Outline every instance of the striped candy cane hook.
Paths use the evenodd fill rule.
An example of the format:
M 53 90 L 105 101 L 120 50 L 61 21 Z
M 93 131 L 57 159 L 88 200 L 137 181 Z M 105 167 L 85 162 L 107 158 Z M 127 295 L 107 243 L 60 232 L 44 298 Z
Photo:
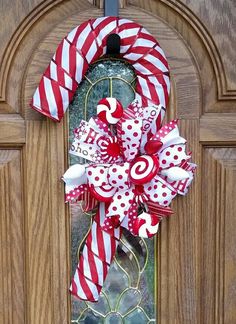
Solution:
M 56 121 L 60 121 L 64 115 L 72 99 L 77 88 L 87 71 L 89 64 L 93 63 L 106 53 L 108 35 L 116 33 L 120 38 L 120 58 L 124 59 L 132 65 L 135 71 L 137 77 L 136 81 L 135 98 L 142 106 L 146 106 L 155 104 L 163 107 L 161 114 L 161 120 L 164 116 L 167 104 L 170 88 L 168 64 L 164 53 L 156 39 L 144 28 L 140 25 L 130 20 L 116 17 L 102 17 L 100 18 L 88 20 L 72 30 L 62 41 L 59 45 L 35 92 L 30 104 L 34 109 Z

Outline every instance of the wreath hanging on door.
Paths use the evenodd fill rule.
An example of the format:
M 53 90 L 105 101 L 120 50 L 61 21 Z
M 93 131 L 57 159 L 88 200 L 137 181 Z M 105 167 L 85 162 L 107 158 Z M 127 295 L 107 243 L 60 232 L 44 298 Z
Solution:
M 74 29 L 62 40 L 42 78 L 31 102 L 32 108 L 56 121 L 60 121 L 69 105 L 90 64 L 106 54 L 108 35 L 117 34 L 120 38 L 120 58 L 128 61 L 133 67 L 137 76 L 135 100 L 124 110 L 120 102 L 114 98 L 101 98 L 97 106 L 97 116 L 92 117 L 88 122 L 83 120 L 74 131 L 74 139 L 69 153 L 88 159 L 88 164 L 76 164 L 70 167 L 63 176 L 66 186 L 66 201 L 84 201 L 84 209 L 88 211 L 98 207 L 89 233 L 86 240 L 70 289 L 71 293 L 83 300 L 97 301 L 121 236 L 123 227 L 127 229 L 134 235 L 145 237 L 153 237 L 157 232 L 161 219 L 172 214 L 169 204 L 177 194 L 185 195 L 192 180 L 196 165 L 190 162 L 191 154 L 186 154 L 186 140 L 180 137 L 176 119 L 161 127 L 167 104 L 170 89 L 168 64 L 163 51 L 153 36 L 140 25 L 130 20 L 114 17 L 103 17 L 86 21 Z

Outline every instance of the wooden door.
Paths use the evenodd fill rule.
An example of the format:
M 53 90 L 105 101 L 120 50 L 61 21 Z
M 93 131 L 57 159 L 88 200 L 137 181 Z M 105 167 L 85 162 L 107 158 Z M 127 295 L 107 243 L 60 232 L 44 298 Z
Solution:
M 193 323 L 199 324 L 236 323 L 236 238 L 235 234 L 236 218 L 235 192 L 236 172 L 236 80 L 235 57 L 236 7 L 232 0 L 207 0 L 158 0 L 129 0 L 120 15 L 141 23 L 160 41 L 169 61 L 172 79 L 172 93 L 167 119 L 179 117 L 182 135 L 188 139 L 189 147 L 193 153 L 193 159 L 198 165 L 197 176 L 188 196 L 176 199 L 172 206 L 176 214 L 162 223 L 158 241 L 158 324 Z M 21 0 L 3 1 L 1 2 L 0 23 L 0 184 L 0 323 L 28 323 L 39 324 L 70 323 L 70 302 L 68 291 L 70 276 L 70 223 L 68 210 L 64 203 L 64 188 L 60 178 L 67 166 L 67 117 L 59 125 L 46 119 L 30 109 L 28 103 L 59 42 L 73 27 L 90 18 L 103 15 L 103 11 L 96 6 L 97 1 L 75 0 L 68 1 L 58 0 L 35 1 Z

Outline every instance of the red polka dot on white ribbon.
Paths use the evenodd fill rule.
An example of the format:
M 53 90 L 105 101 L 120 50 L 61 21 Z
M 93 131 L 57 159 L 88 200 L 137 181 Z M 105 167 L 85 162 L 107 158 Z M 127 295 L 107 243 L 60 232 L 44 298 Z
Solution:
M 180 165 L 183 162 L 189 158 L 185 151 L 185 144 L 181 144 L 179 145 L 172 145 L 163 150 L 158 154 L 160 166 L 163 170 L 164 169 L 171 167 Z
M 96 187 L 102 186 L 106 184 L 107 184 L 107 180 L 108 168 L 107 168 L 103 166 L 94 165 L 86 168 L 86 173 L 88 180 L 88 182 Z
M 141 138 L 142 132 L 142 120 L 140 119 L 137 119 L 133 120 L 127 120 L 122 123 L 121 134 L 121 138 L 123 151 L 126 161 L 131 161 L 137 156 L 140 145 Z
M 152 202 L 157 202 L 161 205 L 164 206 L 168 206 L 176 195 L 177 194 L 176 190 L 172 189 L 168 183 L 164 180 L 158 176 L 157 176 L 148 183 L 144 185 L 144 189 L 147 196 Z
M 110 185 L 122 189 L 127 188 L 130 186 L 130 182 L 128 181 L 129 167 L 129 163 L 127 162 L 124 163 L 120 165 L 116 164 L 114 164 L 109 167 L 108 174 L 108 180 Z

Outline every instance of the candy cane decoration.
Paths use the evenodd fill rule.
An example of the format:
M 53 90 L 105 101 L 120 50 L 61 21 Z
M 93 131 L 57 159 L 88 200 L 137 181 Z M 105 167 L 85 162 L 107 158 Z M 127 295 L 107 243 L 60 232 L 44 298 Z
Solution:
M 168 65 L 164 53 L 156 40 L 142 26 L 129 20 L 115 17 L 103 17 L 86 21 L 72 30 L 62 41 L 58 47 L 36 90 L 31 102 L 32 108 L 56 121 L 60 121 L 73 97 L 78 86 L 84 77 L 90 64 L 94 63 L 106 53 L 107 36 L 114 33 L 120 36 L 120 57 L 128 62 L 133 66 L 136 76 L 135 101 L 125 110 L 116 98 L 104 98 L 97 104 L 97 116 L 82 122 L 74 132 L 75 137 L 70 149 L 70 153 L 86 159 L 90 162 L 86 166 L 74 165 L 63 176 L 66 186 L 66 201 L 85 201 L 85 211 L 92 209 L 99 203 L 97 212 L 86 240 L 70 289 L 72 294 L 83 300 L 90 301 L 97 301 L 121 236 L 122 226 L 135 235 L 150 237 L 157 233 L 160 219 L 173 213 L 168 206 L 177 194 L 185 195 L 193 177 L 196 165 L 189 162 L 190 156 L 185 153 L 185 140 L 180 136 L 175 120 L 161 128 L 161 123 L 167 106 L 170 87 Z M 109 129 L 110 124 L 115 125 L 116 133 Z M 146 211 L 138 216 L 139 207 Z
M 89 64 L 93 63 L 106 53 L 106 42 L 108 35 L 115 33 L 119 35 L 121 42 L 120 53 L 120 57 L 132 64 L 137 77 L 135 98 L 143 107 L 154 104 L 163 106 L 162 107 L 158 121 L 159 126 L 162 119 L 163 119 L 168 101 L 170 87 L 169 76 L 169 70 L 166 58 L 163 51 L 154 37 L 144 28 L 140 25 L 132 21 L 126 19 L 115 17 L 102 17 L 95 19 L 90 19 L 74 29 L 62 40 L 42 78 L 30 104 L 34 109 L 56 121 L 60 121 L 69 105 L 77 88 L 87 71 Z M 115 119 L 119 116 L 113 116 Z
M 70 289 L 71 293 L 82 300 L 97 301 L 102 287 L 107 275 L 111 263 L 114 257 L 121 235 L 121 227 L 112 229 L 108 232 L 103 230 L 102 227 L 105 221 L 105 203 L 100 203 L 98 211 L 95 217 L 90 231 L 86 239 L 85 245 L 72 281 Z

